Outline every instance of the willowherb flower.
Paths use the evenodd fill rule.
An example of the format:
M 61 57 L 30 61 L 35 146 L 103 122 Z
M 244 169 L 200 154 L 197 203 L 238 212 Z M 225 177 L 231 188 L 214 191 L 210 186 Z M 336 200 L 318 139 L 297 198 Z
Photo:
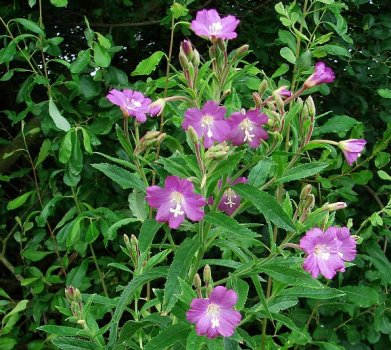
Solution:
M 243 110 L 240 112 L 233 113 L 228 120 L 231 130 L 230 139 L 234 145 L 240 145 L 247 142 L 249 146 L 255 148 L 259 146 L 261 139 L 265 141 L 268 137 L 267 132 L 261 126 L 268 122 L 268 118 L 265 114 L 261 113 L 259 109 L 254 109 L 247 111 Z
M 241 314 L 233 308 L 237 301 L 238 296 L 234 290 L 229 290 L 222 286 L 218 286 L 213 289 L 208 299 L 198 298 L 192 300 L 190 307 L 186 314 L 186 319 L 190 322 L 196 324 L 196 333 L 201 336 L 205 335 L 209 338 L 214 338 L 221 334 L 224 337 L 232 336 L 241 319 Z
M 204 10 L 198 11 L 196 15 L 196 19 L 191 22 L 191 29 L 197 35 L 201 37 L 206 38 L 210 40 L 221 39 L 233 39 L 237 37 L 235 30 L 238 25 L 240 21 L 235 17 L 230 15 L 225 17 L 221 18 L 218 13 L 214 8 L 209 10 L 205 9 Z
M 352 261 L 355 259 L 356 253 L 356 240 L 351 236 L 348 228 L 347 227 L 337 228 L 339 227 L 334 227 L 336 231 L 336 236 L 340 243 L 339 250 L 339 254 L 343 261 Z M 345 271 L 345 270 L 344 266 L 340 271 Z
M 366 144 L 366 140 L 362 139 L 347 139 L 349 140 L 339 141 L 338 146 L 343 152 L 347 162 L 351 166 L 355 160 L 356 161 L 359 156 L 361 156 L 361 153 L 364 148 Z
M 279 88 L 273 93 L 275 93 L 279 94 L 281 98 L 287 98 L 292 96 L 292 92 L 289 90 L 288 90 L 286 86 L 283 86 Z
M 218 142 L 222 142 L 228 139 L 230 130 L 229 124 L 224 118 L 226 110 L 225 107 L 221 107 L 214 101 L 207 101 L 202 108 L 203 109 L 193 108 L 188 109 L 185 113 L 185 118 L 181 126 L 186 130 L 190 125 L 195 130 L 199 138 L 204 137 L 204 144 L 205 148 L 211 147 L 215 141 Z
M 149 113 L 153 116 L 158 116 L 162 113 L 166 103 L 164 99 L 162 98 L 160 98 L 150 104 L 149 107 Z
M 304 83 L 304 87 L 306 88 L 310 88 L 323 83 L 330 83 L 334 81 L 335 77 L 335 75 L 332 69 L 325 64 L 325 63 L 320 61 L 316 63 L 315 67 L 315 71 L 312 75 L 308 77 Z
M 139 123 L 143 123 L 147 120 L 146 114 L 150 113 L 150 109 L 151 99 L 144 96 L 141 92 L 135 91 L 128 89 L 122 91 L 114 89 L 112 89 L 106 97 L 114 104 L 120 107 L 125 117 L 134 116 Z
M 232 215 L 235 210 L 240 206 L 240 196 L 230 187 L 225 190 L 223 195 L 218 205 L 218 209 L 223 212 L 224 212 L 228 215 Z M 233 186 L 234 185 L 240 183 L 247 183 L 247 178 L 243 177 L 240 177 L 235 180 L 231 182 L 229 178 L 227 180 L 229 184 Z M 219 187 L 221 187 L 221 179 L 219 182 Z
M 335 227 L 330 227 L 324 232 L 319 228 L 314 228 L 308 231 L 305 236 L 300 239 L 300 247 L 304 250 L 307 255 L 304 261 L 303 268 L 312 275 L 313 278 L 317 278 L 320 273 L 327 279 L 331 279 L 335 276 L 336 272 L 344 269 L 344 263 L 340 254 L 340 250 L 341 242 L 338 240 Z
M 188 179 L 181 179 L 176 176 L 168 176 L 165 180 L 165 187 L 153 186 L 148 187 L 146 191 L 147 192 L 146 199 L 149 205 L 157 210 L 156 220 L 159 222 L 168 222 L 170 228 L 178 228 L 186 217 L 193 221 L 199 221 L 203 219 L 204 215 L 203 207 L 206 203 L 205 199 L 200 195 L 195 193 L 193 184 Z

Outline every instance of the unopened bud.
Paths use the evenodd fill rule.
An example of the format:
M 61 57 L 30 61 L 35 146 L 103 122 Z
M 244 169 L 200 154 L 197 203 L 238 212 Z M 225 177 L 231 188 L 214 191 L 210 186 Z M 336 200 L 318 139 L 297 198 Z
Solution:
M 249 47 L 250 46 L 246 44 L 236 49 L 234 57 L 239 57 L 243 55 L 248 51 Z
M 182 69 L 187 70 L 189 65 L 189 62 L 186 56 L 183 52 L 183 51 L 180 50 L 179 57 L 179 61 L 182 68 Z
M 211 269 L 209 265 L 205 265 L 203 272 L 203 280 L 206 285 L 208 285 L 210 284 L 212 280 L 211 273 Z
M 65 288 L 65 296 L 66 300 L 70 303 L 74 300 L 74 288 L 71 286 L 69 286 Z
M 180 49 L 189 60 L 192 60 L 194 52 L 193 49 L 192 43 L 188 40 L 183 40 L 181 44 Z
M 267 80 L 263 80 L 260 85 L 258 89 L 258 93 L 261 97 L 267 89 L 268 88 L 268 84 Z
M 316 110 L 314 102 L 311 96 L 309 96 L 306 100 L 305 105 L 307 106 L 308 112 L 310 116 L 314 116 L 316 114 Z
M 160 134 L 160 132 L 158 131 L 147 131 L 143 138 L 146 141 L 152 140 L 157 138 Z
M 198 67 L 200 63 L 200 55 L 199 53 L 195 48 L 193 54 L 192 62 L 195 67 Z
M 129 252 L 133 251 L 132 250 L 129 238 L 125 233 L 123 237 L 125 245 Z
M 273 92 L 275 93 L 273 94 L 278 94 L 280 97 L 285 99 L 286 98 L 290 97 L 292 95 L 291 90 L 290 92 L 287 88 L 287 86 L 282 86 Z
M 260 106 L 262 103 L 262 99 L 258 93 L 257 92 L 253 92 L 252 96 L 253 98 L 253 100 L 256 106 Z
M 309 115 L 309 113 L 307 105 L 305 104 L 303 107 L 301 114 L 303 119 L 303 120 L 307 120 L 307 119 Z
M 138 251 L 138 241 L 136 236 L 132 234 L 131 236 L 131 240 L 130 238 L 131 242 L 132 249 L 134 252 L 134 250 Z
M 167 134 L 165 133 L 161 133 L 156 139 L 156 141 L 158 144 L 162 142 L 165 138 Z
M 198 142 L 198 135 L 196 131 L 192 126 L 188 126 L 187 130 L 189 137 L 194 144 L 197 144 Z
M 231 94 L 231 89 L 227 89 L 223 91 L 223 95 L 222 98 L 224 98 L 229 95 Z
M 312 185 L 310 184 L 308 184 L 304 186 L 301 192 L 300 196 L 300 200 L 306 200 L 306 199 L 311 192 L 312 190 Z
M 196 273 L 193 280 L 193 285 L 194 285 L 196 289 L 201 289 L 202 284 L 201 279 L 198 273 Z
M 311 209 L 314 207 L 315 203 L 315 196 L 313 194 L 309 194 L 305 201 L 305 204 L 304 204 L 306 208 Z
M 278 109 L 279 111 L 280 109 L 280 111 L 284 109 L 284 103 L 282 97 L 281 98 L 280 94 L 274 92 L 273 94 L 274 100 Z
M 212 60 L 216 58 L 216 50 L 215 46 L 210 46 L 209 49 L 209 55 Z
M 86 325 L 86 321 L 82 319 L 81 319 L 77 321 L 78 324 L 84 328 Z
M 217 44 L 218 48 L 222 51 L 225 51 L 226 48 L 224 40 L 220 38 L 217 39 Z
M 324 206 L 325 209 L 329 211 L 329 212 L 338 210 L 343 209 L 345 209 L 347 206 L 348 205 L 344 202 L 337 202 L 333 203 L 326 203 Z

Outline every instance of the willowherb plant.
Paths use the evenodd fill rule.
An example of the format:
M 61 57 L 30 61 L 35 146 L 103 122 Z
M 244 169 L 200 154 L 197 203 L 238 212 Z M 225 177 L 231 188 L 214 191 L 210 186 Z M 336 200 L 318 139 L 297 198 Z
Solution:
M 325 144 L 340 147 L 350 166 L 361 156 L 366 140 L 356 139 L 340 141 L 312 139 L 317 111 L 310 95 L 303 101 L 300 97 L 316 86 L 335 81 L 334 71 L 323 62 L 316 63 L 314 72 L 305 78 L 297 75 L 301 88 L 278 86 L 265 76 L 257 92 L 247 95 L 240 93 L 240 79 L 247 74 L 262 73 L 243 59 L 250 53 L 247 44 L 228 53 L 229 40 L 236 38 L 239 21 L 233 16 L 221 17 L 215 9 L 198 11 L 190 27 L 195 34 L 210 41 L 209 60 L 200 54 L 189 40 L 183 40 L 179 50 L 179 60 L 182 70 L 169 77 L 176 82 L 176 91 L 168 89 L 153 102 L 140 91 L 111 89 L 107 99 L 121 108 L 125 129 L 117 128 L 117 133 L 136 170 L 129 179 L 131 186 L 144 193 L 140 206 L 149 205 L 149 218 L 144 218 L 138 238 L 125 236 L 125 252 L 131 259 L 133 277 L 120 296 L 112 318 L 104 329 L 111 328 L 108 342 L 103 338 L 80 301 L 71 300 L 71 305 L 78 305 L 77 322 L 85 328 L 84 336 L 99 345 L 114 349 L 143 348 L 208 349 L 239 348 L 276 348 L 282 344 L 285 348 L 311 343 L 311 337 L 282 312 L 298 304 L 298 297 L 320 299 L 339 298 L 343 293 L 316 280 L 320 275 L 330 280 L 346 268 L 345 262 L 352 262 L 356 255 L 356 241 L 347 227 L 334 226 L 335 211 L 346 208 L 345 202 L 327 203 L 316 208 L 315 191 L 308 182 L 327 167 L 327 163 L 312 160 L 318 155 L 313 150 Z M 187 143 L 172 155 L 165 146 L 165 138 L 171 134 L 186 136 Z M 115 167 L 103 163 L 99 169 L 118 183 L 122 180 Z M 275 333 L 283 326 L 291 331 L 290 335 L 283 331 L 277 342 L 269 335 L 268 320 Z M 117 333 L 125 309 L 129 309 L 132 317 Z M 152 247 L 153 240 L 164 230 L 164 238 L 158 249 Z M 170 119 L 171 113 L 180 113 L 180 121 Z M 145 122 L 148 130 L 140 137 L 141 125 Z M 164 288 L 153 280 L 166 278 Z M 203 287 L 198 273 L 204 265 Z M 213 281 L 210 265 L 216 265 L 213 269 L 217 280 Z M 129 126 L 129 118 L 135 118 L 134 128 Z M 252 224 L 241 223 L 250 219 Z

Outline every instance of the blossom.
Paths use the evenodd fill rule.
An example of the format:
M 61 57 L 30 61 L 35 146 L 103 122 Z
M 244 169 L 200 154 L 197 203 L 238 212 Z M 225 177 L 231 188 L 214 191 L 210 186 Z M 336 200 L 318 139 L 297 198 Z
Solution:
M 350 166 L 355 161 L 356 161 L 359 156 L 361 156 L 361 153 L 364 148 L 366 144 L 366 140 L 362 139 L 347 139 L 349 140 L 340 141 L 338 144 L 339 147 L 343 152 L 347 162 Z
M 315 66 L 315 72 L 310 76 L 307 79 L 304 83 L 304 87 L 306 88 L 310 88 L 323 83 L 329 83 L 333 82 L 335 78 L 335 74 L 331 68 L 326 66 L 324 62 L 317 62 Z
M 205 199 L 200 195 L 195 193 L 193 184 L 188 179 L 181 179 L 176 176 L 168 176 L 165 181 L 165 187 L 153 186 L 148 187 L 146 191 L 147 192 L 146 199 L 150 206 L 157 209 L 156 221 L 161 222 L 168 222 L 170 228 L 178 228 L 186 217 L 193 221 L 199 221 L 203 219 L 204 215 L 203 207 L 206 203 Z
M 150 104 L 149 107 L 149 113 L 153 116 L 160 116 L 165 106 L 165 100 L 162 98 L 160 98 Z
M 186 130 L 190 126 L 192 126 L 196 132 L 199 138 L 204 137 L 204 145 L 206 149 L 213 145 L 214 141 L 221 142 L 225 141 L 229 136 L 230 128 L 228 122 L 224 118 L 226 110 L 224 107 L 220 107 L 215 101 L 207 101 L 202 108 L 203 109 L 193 108 L 188 109 L 185 113 L 185 119 L 182 124 L 182 127 Z
M 146 120 L 146 114 L 150 112 L 149 105 L 151 104 L 151 100 L 143 95 L 141 92 L 135 91 L 128 89 L 122 91 L 114 89 L 112 89 L 106 97 L 114 104 L 119 106 L 126 117 L 134 116 L 139 123 L 144 123 Z
M 343 261 L 352 261 L 355 259 L 356 253 L 356 243 L 355 239 L 351 236 L 348 228 L 344 227 L 340 228 L 336 227 L 336 236 L 340 243 L 339 250 L 339 254 Z M 339 271 L 345 271 L 344 267 Z
M 248 146 L 255 148 L 259 146 L 261 139 L 266 140 L 268 136 L 267 132 L 261 126 L 268 122 L 268 118 L 265 114 L 261 113 L 259 109 L 254 109 L 247 111 L 243 110 L 240 112 L 233 113 L 228 121 L 231 128 L 230 140 L 232 141 L 234 145 L 240 145 L 246 142 L 250 145 Z
M 223 195 L 218 205 L 218 209 L 223 212 L 224 212 L 228 215 L 232 215 L 235 210 L 240 206 L 240 196 L 230 187 L 225 190 Z M 247 179 L 244 177 L 240 177 L 235 180 L 231 182 L 230 179 L 227 179 L 230 185 L 234 185 L 238 183 L 247 183 Z M 219 182 L 219 187 L 221 187 L 221 179 Z
M 227 289 L 222 286 L 217 286 L 211 293 L 208 299 L 200 298 L 196 298 L 192 300 L 190 307 L 186 314 L 186 319 L 190 322 L 196 324 L 196 333 L 201 336 L 205 335 L 209 338 L 214 338 L 221 334 L 224 337 L 228 337 L 233 335 L 235 329 L 241 320 L 241 314 L 233 308 L 237 301 L 238 297 L 235 291 L 231 289 Z
M 288 90 L 286 86 L 282 86 L 276 90 L 275 93 L 279 94 L 281 98 L 287 98 L 292 96 L 292 92 L 289 90 Z
M 332 279 L 335 275 L 337 271 L 344 271 L 344 264 L 340 254 L 340 249 L 341 243 L 337 237 L 336 231 L 336 227 L 330 227 L 324 232 L 318 228 L 314 228 L 308 231 L 305 236 L 300 239 L 300 247 L 304 250 L 307 255 L 304 261 L 303 268 L 312 275 L 313 278 L 317 278 L 320 272 L 326 279 Z
M 224 39 L 233 39 L 237 37 L 235 30 L 238 25 L 240 21 L 233 16 L 228 16 L 221 18 L 216 10 L 212 9 L 208 10 L 204 9 L 205 10 L 198 11 L 196 15 L 196 19 L 191 22 L 191 28 L 198 36 L 212 40 L 217 38 Z

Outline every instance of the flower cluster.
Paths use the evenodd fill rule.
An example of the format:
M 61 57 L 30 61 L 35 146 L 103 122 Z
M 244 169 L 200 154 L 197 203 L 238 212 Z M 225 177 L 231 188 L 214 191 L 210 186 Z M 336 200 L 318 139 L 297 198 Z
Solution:
M 196 324 L 196 333 L 201 336 L 205 335 L 209 338 L 214 338 L 221 334 L 224 337 L 228 337 L 233 335 L 235 329 L 241 321 L 241 314 L 233 308 L 237 301 L 238 297 L 235 291 L 227 289 L 222 286 L 217 286 L 213 290 L 208 298 L 196 298 L 192 300 L 190 307 L 186 314 L 186 319 L 190 322 Z
M 240 145 L 246 143 L 251 147 L 255 148 L 259 146 L 260 142 L 268 138 L 268 133 L 261 127 L 268 122 L 268 117 L 257 109 L 247 111 L 243 110 L 232 114 L 228 120 L 224 118 L 226 111 L 225 107 L 220 106 L 214 101 L 207 101 L 201 109 L 195 108 L 191 108 L 186 111 L 184 120 L 182 126 L 186 131 L 190 125 L 195 130 L 199 138 L 203 138 L 204 147 L 208 148 L 212 146 L 214 142 L 232 141 L 233 145 Z
M 335 226 L 330 227 L 324 232 L 319 228 L 314 228 L 308 231 L 305 236 L 300 239 L 300 248 L 304 250 L 307 255 L 304 261 L 303 268 L 312 275 L 312 277 L 317 278 L 320 273 L 327 279 L 332 279 L 338 271 L 345 272 L 345 266 L 344 261 L 353 261 L 356 255 L 356 242 L 352 236 L 351 236 L 347 227 L 340 228 Z

